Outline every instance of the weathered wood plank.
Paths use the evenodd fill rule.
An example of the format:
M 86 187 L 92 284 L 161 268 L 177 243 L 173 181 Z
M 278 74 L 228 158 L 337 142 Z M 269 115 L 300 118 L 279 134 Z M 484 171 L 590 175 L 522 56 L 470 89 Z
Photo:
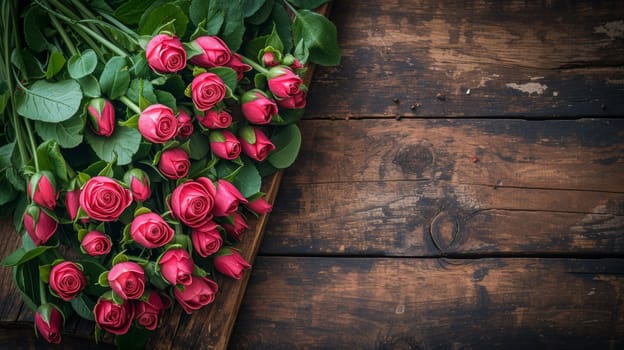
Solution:
M 624 346 L 624 301 L 622 291 L 624 287 L 624 260 L 508 259 L 451 260 L 443 259 L 392 259 L 259 257 L 230 342 L 230 349 L 409 349 L 520 349 L 535 348 L 568 349 L 617 349 Z
M 519 116 L 536 117 L 619 116 L 624 110 L 624 3 L 616 1 L 517 1 L 507 2 L 485 1 L 413 1 L 389 0 L 385 1 L 341 1 L 336 4 L 333 19 L 338 27 L 343 57 L 340 67 L 319 69 L 310 93 L 311 99 L 326 102 L 310 106 L 308 115 L 320 118 L 419 116 Z M 415 104 L 421 104 L 416 110 L 409 107 Z
M 0 321 L 5 321 L 12 322 L 20 320 L 20 316 L 22 312 L 23 304 L 20 292 L 13 282 L 12 269 L 3 267 L 0 267 Z M 0 237 L 2 240 L 2 244 L 0 244 L 0 260 L 3 259 L 16 249 L 21 246 L 21 241 L 15 232 L 11 219 L 6 218 L 0 220 Z

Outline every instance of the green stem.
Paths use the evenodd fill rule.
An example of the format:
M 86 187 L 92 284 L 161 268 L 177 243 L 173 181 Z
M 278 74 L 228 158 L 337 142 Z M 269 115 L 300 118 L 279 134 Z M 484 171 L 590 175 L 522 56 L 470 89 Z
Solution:
M 251 66 L 258 71 L 263 74 L 267 74 L 268 72 L 268 70 L 252 60 L 242 55 L 241 56 L 241 57 L 244 63 L 247 64 Z
M 118 99 L 123 103 L 129 108 L 136 113 L 139 114 L 141 113 L 141 110 L 139 106 L 138 106 L 126 96 L 122 96 Z
M 102 36 L 92 30 L 86 26 L 80 23 L 74 24 L 79 27 L 97 41 L 108 48 L 113 52 L 120 56 L 126 57 L 130 55 L 129 54 Z
M 76 21 L 80 21 L 81 17 L 77 15 L 69 8 L 57 0 L 48 0 L 53 6 L 57 8 L 67 16 Z M 96 17 L 83 5 L 79 2 L 72 0 L 72 4 L 80 11 L 82 12 L 81 15 L 86 15 L 92 18 Z M 91 27 L 101 35 L 102 33 L 95 27 Z
M 69 50 L 72 55 L 76 55 L 79 53 L 78 51 L 73 44 L 73 43 L 69 38 L 66 32 L 57 19 L 54 15 L 50 14 L 49 16 L 52 22 L 52 23 L 57 30 L 61 36 L 61 37 L 67 46 Z
M 34 133 L 33 133 L 29 120 L 24 119 L 24 124 L 26 127 L 27 132 L 30 145 L 32 152 L 35 168 L 35 169 L 38 173 L 40 169 L 36 150 L 37 148 L 35 141 Z
M 298 16 L 298 12 L 287 0 L 283 0 L 283 3 L 296 15 L 294 16 Z
M 40 297 L 40 301 L 42 305 L 47 304 L 47 293 L 44 282 L 40 279 L 39 280 L 39 287 Z

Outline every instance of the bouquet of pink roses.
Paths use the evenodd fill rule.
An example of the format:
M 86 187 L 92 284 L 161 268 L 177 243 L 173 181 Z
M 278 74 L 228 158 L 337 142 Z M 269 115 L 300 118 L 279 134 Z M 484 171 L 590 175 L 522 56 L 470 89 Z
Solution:
M 238 279 L 249 266 L 235 246 L 248 227 L 248 218 L 272 210 L 261 191 L 262 177 L 291 165 L 297 157 L 301 139 L 296 122 L 303 116 L 307 90 L 301 78 L 307 62 L 333 66 L 339 59 L 335 27 L 326 19 L 310 10 L 327 0 L 203 1 L 119 1 L 37 0 L 25 6 L 16 0 L 1 0 L 2 40 L 0 46 L 0 176 L 2 213 L 14 212 L 14 223 L 23 245 L 1 263 L 14 269 L 14 280 L 26 303 L 35 313 L 34 321 L 38 335 L 55 344 L 61 341 L 62 324 L 74 314 L 95 322 L 96 340 L 104 330 L 117 336 L 118 343 L 157 328 L 165 311 L 177 302 L 188 314 L 215 301 L 220 275 Z

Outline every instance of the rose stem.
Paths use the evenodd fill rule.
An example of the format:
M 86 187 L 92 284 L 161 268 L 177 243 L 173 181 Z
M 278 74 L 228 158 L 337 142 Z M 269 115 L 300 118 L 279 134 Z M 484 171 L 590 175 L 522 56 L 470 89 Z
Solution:
M 244 63 L 248 64 L 261 73 L 266 74 L 268 73 L 268 70 L 252 60 L 242 55 L 241 56 Z
M 139 114 L 141 113 L 141 109 L 132 101 L 127 97 L 126 96 L 122 96 L 118 99 L 123 103 L 129 108 L 136 113 Z
M 42 305 L 47 304 L 47 296 L 44 283 L 40 278 L 39 281 L 39 287 L 40 297 L 40 301 Z

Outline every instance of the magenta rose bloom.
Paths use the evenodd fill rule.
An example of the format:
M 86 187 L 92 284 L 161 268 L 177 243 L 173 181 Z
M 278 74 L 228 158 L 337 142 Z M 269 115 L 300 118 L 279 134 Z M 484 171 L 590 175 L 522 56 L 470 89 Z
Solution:
M 36 246 L 39 246 L 46 243 L 55 233 L 58 227 L 58 222 L 46 211 L 35 204 L 31 204 L 26 209 L 23 218 L 23 222 L 24 228 Z
M 260 129 L 250 126 L 244 126 L 239 131 L 239 136 L 242 150 L 244 154 L 253 159 L 259 161 L 264 161 L 267 157 L 269 153 L 275 150 L 275 146 Z
M 132 203 L 132 195 L 130 191 L 111 178 L 103 176 L 96 176 L 87 181 L 80 193 L 80 206 L 91 219 L 106 222 L 116 221 L 127 207 Z
M 171 108 L 161 104 L 153 104 L 143 110 L 139 116 L 138 125 L 138 130 L 144 138 L 153 143 L 163 144 L 175 137 L 178 131 L 177 128 L 177 121 Z
M 139 264 L 130 261 L 126 261 L 114 265 L 108 273 L 108 281 L 112 290 L 124 300 L 131 299 L 138 299 L 142 296 L 145 289 L 146 278 L 144 270 Z
M 213 217 L 211 212 L 214 205 L 214 198 L 216 190 L 211 180 L 205 177 L 201 177 L 193 181 L 188 181 L 181 184 L 175 188 L 171 195 L 169 205 L 172 211 L 173 215 L 185 224 L 193 228 L 200 227 L 206 224 Z
M 245 72 L 251 71 L 252 67 L 251 66 L 244 63 L 243 62 L 242 58 L 239 54 L 235 53 L 232 56 L 232 57 L 228 63 L 227 62 L 226 66 L 234 70 L 237 74 L 237 80 L 239 80 L 240 81 L 243 77 Z
M 276 100 L 279 107 L 290 109 L 300 109 L 306 107 L 306 92 L 302 90 L 297 94 L 290 97 L 285 98 Z
M 223 66 L 230 61 L 232 54 L 230 50 L 223 41 L 223 40 L 216 36 L 200 36 L 190 43 L 196 49 L 203 52 L 201 54 L 191 57 L 191 62 L 196 65 L 207 68 Z
M 223 226 L 227 233 L 236 240 L 240 241 L 242 235 L 249 227 L 246 221 L 242 215 L 237 212 L 232 214 L 233 223 L 224 223 Z
M 134 303 L 126 300 L 121 304 L 117 304 L 112 300 L 102 297 L 100 297 L 93 310 L 95 322 L 99 328 L 116 335 L 122 335 L 128 332 L 134 318 L 135 312 Z
M 224 110 L 218 111 L 213 109 L 205 111 L 202 116 L 201 114 L 197 115 L 197 119 L 201 125 L 208 129 L 221 129 L 228 128 L 232 123 L 232 116 L 228 112 Z
M 110 237 L 96 230 L 92 230 L 84 236 L 81 242 L 81 250 L 87 254 L 91 256 L 101 256 L 109 253 L 112 247 L 112 243 Z
M 170 299 L 154 291 L 150 291 L 146 300 L 138 300 L 135 304 L 135 318 L 138 324 L 149 330 L 155 330 L 158 326 L 165 310 L 171 305 Z
M 248 121 L 253 124 L 263 125 L 271 122 L 272 118 L 278 114 L 278 107 L 275 101 L 269 99 L 261 90 L 253 89 L 244 93 L 241 99 L 242 104 L 241 109 L 243 114 Z
M 197 310 L 213 302 L 219 286 L 213 281 L 207 277 L 192 276 L 190 284 L 181 289 L 177 288 L 173 288 L 175 297 L 179 304 L 180 304 L 187 314 L 191 314 L 195 310 Z
M 217 184 L 214 207 L 212 212 L 214 216 L 228 216 L 235 212 L 238 208 L 239 203 L 247 204 L 247 200 L 233 184 L 223 179 L 219 179 Z
M 135 201 L 145 201 L 150 197 L 151 193 L 150 183 L 149 176 L 142 170 L 138 168 L 132 168 L 125 173 L 123 177 L 124 183 L 129 186 L 132 196 Z
M 267 51 L 262 56 L 262 63 L 263 63 L 265 67 L 273 67 L 279 65 L 280 63 L 276 56 L 277 55 L 273 52 Z
M 174 286 L 180 284 L 186 286 L 190 285 L 191 281 L 191 275 L 194 269 L 194 263 L 189 254 L 185 249 L 175 248 L 166 251 L 160 258 L 158 262 L 161 274 L 165 280 Z
M 272 67 L 267 74 L 268 80 L 268 85 L 270 90 L 278 99 L 290 97 L 298 94 L 301 90 L 301 85 L 303 84 L 303 80 L 290 69 L 284 66 L 279 66 L 277 67 Z
M 188 172 L 190 168 L 190 162 L 188 154 L 181 148 L 172 148 L 174 149 L 169 149 L 162 152 L 158 166 L 158 168 L 163 175 L 169 179 L 176 180 L 187 176 Z
M 65 194 L 65 206 L 68 214 L 71 220 L 73 220 L 76 218 L 78 210 L 80 206 L 80 195 L 81 191 L 80 188 L 73 188 L 75 189 L 68 190 Z
M 183 139 L 189 138 L 192 134 L 194 130 L 194 126 L 193 125 L 191 116 L 183 108 L 179 107 L 179 112 L 177 118 L 177 137 Z
M 225 85 L 219 76 L 213 73 L 208 72 L 197 75 L 193 80 L 191 84 L 191 89 L 192 99 L 196 108 L 201 111 L 209 110 L 224 99 L 226 93 L 226 89 Z
M 210 147 L 214 154 L 218 157 L 222 159 L 232 160 L 238 158 L 241 152 L 241 148 L 240 141 L 230 132 L 226 130 L 215 130 L 209 133 Z
M 158 248 L 163 246 L 168 243 L 173 239 L 175 232 L 161 216 L 155 213 L 145 213 L 137 216 L 133 219 L 130 230 L 131 237 L 136 243 L 146 248 Z
M 60 344 L 61 340 L 61 330 L 63 323 L 63 317 L 58 308 L 51 304 L 43 304 L 36 310 L 34 322 L 36 327 L 37 334 L 45 339 L 47 342 L 55 344 Z
M 28 195 L 34 203 L 51 210 L 55 210 L 60 193 L 57 189 L 55 178 L 51 171 L 43 170 L 31 176 L 27 188 Z
M 246 207 L 257 214 L 261 215 L 271 211 L 272 209 L 272 205 L 265 200 L 264 198 L 260 197 L 260 198 L 250 201 L 246 204 Z
M 211 221 L 206 224 L 206 225 L 193 229 L 191 233 L 191 237 L 194 249 L 201 256 L 205 258 L 217 252 L 223 244 L 223 240 L 221 235 L 215 223 Z
M 106 137 L 110 137 L 113 133 L 115 129 L 115 123 L 116 123 L 114 107 L 110 101 L 102 98 L 94 98 L 89 103 L 87 107 L 87 117 L 90 128 L 95 134 Z
M 217 254 L 214 259 L 214 265 L 216 270 L 225 275 L 237 280 L 241 278 L 244 269 L 250 268 L 250 264 L 242 257 L 238 251 L 229 247 L 223 247 Z
M 49 281 L 50 288 L 62 299 L 66 301 L 70 301 L 83 291 L 86 285 L 86 279 L 80 266 L 73 262 L 65 261 L 53 266 L 50 272 Z
M 164 34 L 160 34 L 153 37 L 149 42 L 146 48 L 146 57 L 148 64 L 154 71 L 165 74 L 168 73 L 173 73 L 182 70 L 186 65 L 186 52 L 181 42 L 177 37 Z

